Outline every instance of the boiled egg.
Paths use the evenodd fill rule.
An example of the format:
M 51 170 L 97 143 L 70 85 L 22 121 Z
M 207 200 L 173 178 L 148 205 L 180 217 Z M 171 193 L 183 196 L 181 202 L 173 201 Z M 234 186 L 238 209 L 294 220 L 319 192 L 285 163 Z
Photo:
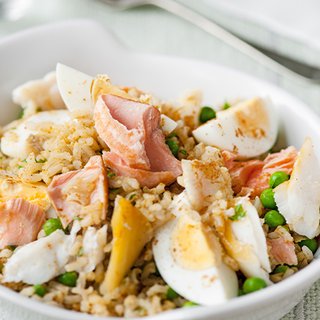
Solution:
M 240 269 L 246 277 L 259 277 L 263 279 L 268 283 L 270 283 L 268 272 L 269 274 L 271 270 L 268 254 L 266 239 L 257 211 L 255 207 L 248 198 L 238 198 L 235 203 L 235 205 L 240 207 L 244 215 L 236 219 L 232 219 L 228 218 L 226 222 L 225 241 L 228 253 L 238 262 Z
M 222 260 L 220 243 L 212 231 L 201 223 L 200 215 L 190 209 L 190 212 L 186 211 L 179 216 L 168 222 L 157 231 L 153 246 L 153 253 L 157 267 L 162 277 L 170 287 L 183 297 L 189 300 L 202 305 L 217 305 L 237 296 L 238 290 L 238 281 L 235 272 L 226 265 Z
M 301 235 L 307 236 L 309 238 L 313 238 L 320 233 L 319 222 L 320 216 L 319 212 L 320 204 L 320 167 L 311 139 L 307 138 L 302 147 L 295 162 L 291 176 L 289 180 L 281 184 L 274 189 L 274 197 L 279 211 L 285 218 L 291 229 Z
M 16 249 L 5 265 L 3 274 L 4 276 L 4 282 L 22 282 L 34 285 L 44 283 L 64 272 L 64 267 L 67 263 L 70 257 L 70 252 L 75 241 L 77 232 L 80 230 L 80 226 L 76 220 L 72 229 L 70 235 L 66 235 L 62 230 L 57 230 L 46 237 L 42 238 Z
M 177 127 L 177 122 L 176 122 L 167 116 L 163 114 L 161 114 L 161 126 L 162 130 L 166 136 L 173 132 Z
M 25 183 L 14 178 L 5 173 L 0 171 L 0 201 L 6 201 L 15 198 L 20 198 L 25 200 L 33 204 L 37 205 L 46 211 L 50 208 L 51 204 L 47 191 L 46 185 L 42 183 L 35 183 L 33 184 Z
M 272 103 L 269 99 L 253 98 L 253 99 L 242 101 L 229 109 L 217 112 L 217 117 L 205 123 L 193 131 L 195 139 L 200 142 L 236 153 L 240 157 L 256 157 L 270 150 L 276 141 L 278 130 L 278 116 Z
M 41 133 L 40 129 L 37 129 L 37 125 L 40 128 L 47 124 L 49 127 L 53 125 L 61 125 L 72 120 L 69 111 L 65 110 L 53 110 L 49 111 L 39 112 L 29 117 L 21 122 L 17 126 L 6 131 L 1 139 L 1 152 L 8 156 L 15 158 L 23 159 L 27 157 L 31 152 L 38 151 L 41 147 L 40 142 L 33 137 L 37 136 L 41 139 Z
M 92 112 L 93 108 L 95 102 L 101 94 L 111 94 L 132 100 L 138 100 L 131 96 L 126 92 L 120 88 L 112 85 L 108 76 L 104 75 L 99 75 L 95 78 L 92 77 L 68 66 L 58 63 L 56 67 L 56 73 L 58 88 L 62 98 L 69 111 L 77 111 Z M 176 129 L 177 123 L 173 120 L 165 115 L 161 114 L 161 128 L 166 136 Z
M 77 70 L 62 64 L 58 63 L 56 67 L 56 73 L 58 88 L 62 98 L 68 109 L 71 112 L 79 110 L 86 112 L 91 112 L 93 106 L 91 100 L 91 95 L 90 91 L 94 78 L 88 75 Z

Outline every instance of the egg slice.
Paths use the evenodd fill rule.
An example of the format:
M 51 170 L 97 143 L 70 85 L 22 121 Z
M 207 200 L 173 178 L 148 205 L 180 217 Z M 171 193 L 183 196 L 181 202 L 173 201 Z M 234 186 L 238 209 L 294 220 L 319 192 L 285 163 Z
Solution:
M 221 249 L 219 242 L 211 230 L 203 226 L 199 215 L 194 211 L 190 212 L 185 212 L 167 223 L 159 229 L 156 235 L 153 246 L 153 253 L 158 270 L 163 278 L 169 286 L 184 298 L 202 305 L 215 305 L 220 304 L 236 296 L 238 292 L 238 281 L 235 272 L 222 262 Z
M 91 112 L 92 108 L 91 95 L 90 91 L 94 78 L 88 75 L 77 70 L 62 64 L 58 63 L 56 67 L 56 73 L 58 88 L 62 98 L 68 109 L 72 112 L 80 110 L 86 112 Z
M 33 204 L 37 205 L 46 211 L 50 208 L 51 204 L 47 191 L 47 186 L 43 183 L 37 183 L 31 184 L 22 182 L 8 175 L 4 172 L 0 172 L 0 202 L 4 202 L 16 198 L 21 198 Z
M 195 139 L 200 142 L 236 153 L 241 157 L 256 157 L 270 150 L 276 141 L 278 130 L 278 116 L 270 99 L 253 98 L 239 103 L 229 109 L 217 112 L 217 119 L 210 120 L 193 131 Z
M 161 114 L 161 127 L 165 135 L 168 135 L 174 131 L 177 127 L 177 122 L 176 122 L 167 116 L 163 114 Z
M 241 205 L 245 213 L 245 216 L 241 217 L 237 220 L 232 220 L 228 218 L 226 222 L 224 238 L 225 238 L 225 243 L 228 253 L 238 262 L 240 269 L 245 275 L 247 277 L 259 277 L 263 279 L 268 283 L 270 283 L 268 272 L 269 274 L 271 270 L 268 254 L 266 239 L 256 208 L 247 198 L 237 198 L 235 205 Z
M 307 138 L 302 147 L 295 162 L 291 176 L 289 180 L 281 184 L 274 189 L 275 199 L 279 212 L 284 216 L 291 229 L 301 235 L 307 236 L 309 238 L 313 238 L 318 235 L 320 231 L 319 225 L 320 213 L 319 215 L 320 201 L 320 167 L 311 139 Z
M 18 248 L 8 260 L 4 268 L 4 282 L 22 282 L 34 285 L 44 283 L 64 272 L 64 267 L 67 263 L 70 257 L 70 252 L 75 241 L 77 232 L 80 230 L 80 226 L 78 222 L 75 222 L 71 231 L 70 235 L 66 235 L 62 230 L 57 230 L 48 236 L 37 240 L 19 248 Z
M 39 146 L 39 141 L 33 137 L 37 135 L 41 138 L 41 133 L 36 127 L 38 125 L 43 127 L 46 123 L 48 126 L 53 125 L 61 125 L 71 120 L 70 112 L 66 110 L 53 110 L 49 111 L 39 112 L 29 117 L 25 120 L 21 122 L 15 127 L 5 132 L 1 140 L 1 151 L 6 155 L 15 158 L 23 159 L 27 157 L 31 152 L 38 151 L 41 146 Z

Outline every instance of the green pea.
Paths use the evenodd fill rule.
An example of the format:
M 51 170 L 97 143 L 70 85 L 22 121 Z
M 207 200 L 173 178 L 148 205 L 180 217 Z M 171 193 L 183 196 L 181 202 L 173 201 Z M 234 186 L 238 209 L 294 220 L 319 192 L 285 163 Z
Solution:
M 60 283 L 70 287 L 75 287 L 77 282 L 78 276 L 77 272 L 73 271 L 71 272 L 66 272 L 62 274 L 58 277 L 58 282 L 60 282 Z
M 298 243 L 301 246 L 299 247 L 306 246 L 311 250 L 313 254 L 317 251 L 318 247 L 318 244 L 316 239 L 305 239 L 307 240 L 303 240 Z
M 246 279 L 243 285 L 243 290 L 244 294 L 246 294 L 254 292 L 264 288 L 268 285 L 266 283 L 263 279 L 256 277 L 252 277 Z
M 289 180 L 289 175 L 286 173 L 282 171 L 277 171 L 279 172 L 275 172 L 270 176 L 269 183 L 270 187 L 273 188 L 277 187 L 277 186 L 286 181 Z
M 204 123 L 212 119 L 216 118 L 216 114 L 215 109 L 214 111 L 211 107 L 205 106 L 201 108 L 199 117 L 199 121 L 200 123 Z
M 179 149 L 179 145 L 175 140 L 171 139 L 167 139 L 166 142 L 166 143 L 174 156 L 177 157 L 178 157 Z
M 43 285 L 39 284 L 38 285 L 34 285 L 33 287 L 34 291 L 34 293 L 41 297 L 43 297 L 47 292 L 47 290 Z
M 287 271 L 288 267 L 289 266 L 283 265 L 278 265 L 273 271 L 274 274 L 279 273 L 283 273 Z
M 183 305 L 183 307 L 193 307 L 198 306 L 198 304 L 191 301 L 186 301 Z
M 169 287 L 166 294 L 166 299 L 170 300 L 174 300 L 175 299 L 179 296 L 173 289 Z
M 260 196 L 260 199 L 262 204 L 265 208 L 272 209 L 277 209 L 277 205 L 276 205 L 274 197 L 274 193 L 272 189 L 270 188 L 263 190 Z
M 271 210 L 266 213 L 264 218 L 265 222 L 269 227 L 274 228 L 281 225 L 285 224 L 285 218 L 277 211 L 275 210 Z
M 50 234 L 59 229 L 63 229 L 61 222 L 59 218 L 50 218 L 52 219 L 48 219 L 44 224 L 43 227 L 44 233 L 45 231 L 46 236 L 50 235 Z

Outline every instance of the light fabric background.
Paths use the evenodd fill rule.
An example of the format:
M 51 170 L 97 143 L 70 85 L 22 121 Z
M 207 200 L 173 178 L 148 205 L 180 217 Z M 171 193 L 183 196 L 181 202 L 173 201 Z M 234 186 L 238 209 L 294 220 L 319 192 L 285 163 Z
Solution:
M 24 0 L 32 5 L 26 9 L 26 15 L 14 22 L 12 21 L 0 20 L 0 38 L 24 28 L 53 21 L 83 17 L 96 19 L 113 31 L 113 32 L 125 46 L 137 51 L 160 53 L 207 60 L 226 65 L 241 70 L 272 82 L 290 92 L 306 102 L 311 108 L 320 114 L 320 86 L 312 86 L 303 84 L 285 79 L 269 71 L 190 24 L 164 11 L 151 7 L 146 7 L 123 12 L 115 11 L 102 4 L 92 0 Z M 300 39 L 291 36 L 287 37 L 267 28 L 258 21 L 238 12 L 240 2 L 240 11 L 245 12 L 253 0 L 230 0 L 228 10 L 225 10 L 225 0 L 178 0 L 211 17 L 218 22 L 256 42 L 268 44 L 274 49 L 287 54 L 303 61 L 320 64 L 320 53 L 316 47 L 316 42 L 303 43 Z M 317 282 L 312 288 L 303 301 L 293 310 L 282 320 L 313 320 L 320 319 L 320 282 Z M 0 300 L 0 320 L 51 320 L 55 318 L 43 317 Z M 301 0 L 285 0 L 281 9 L 284 15 L 286 7 L 290 9 L 290 4 Z M 302 26 L 304 18 L 310 29 L 310 16 L 301 16 L 297 18 Z M 304 6 L 309 6 L 317 4 L 316 0 L 303 1 Z M 320 33 L 318 29 L 319 34 L 311 33 L 311 41 L 315 37 L 319 45 Z M 281 2 L 277 0 L 270 0 L 269 3 L 274 3 L 277 11 Z M 272 10 L 272 6 L 268 5 L 268 10 Z M 262 2 L 254 0 L 256 4 Z M 259 11 L 257 4 L 255 9 Z M 276 19 L 282 18 L 276 15 Z

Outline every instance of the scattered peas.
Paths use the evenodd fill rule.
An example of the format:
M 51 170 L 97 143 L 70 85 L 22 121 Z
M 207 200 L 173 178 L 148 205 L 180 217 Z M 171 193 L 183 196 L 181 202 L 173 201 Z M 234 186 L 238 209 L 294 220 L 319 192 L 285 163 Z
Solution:
M 265 208 L 272 209 L 277 209 L 277 205 L 276 205 L 274 197 L 274 193 L 272 189 L 270 188 L 263 190 L 260 196 L 260 199 L 262 204 Z
M 179 143 L 172 139 L 168 139 L 167 138 L 166 143 L 174 156 L 177 157 L 178 157 L 179 147 Z
M 77 282 L 78 276 L 77 272 L 73 271 L 71 272 L 66 272 L 62 274 L 58 277 L 58 282 L 59 282 L 64 285 L 71 287 L 75 287 Z
M 289 175 L 286 173 L 282 171 L 276 171 L 278 172 L 274 172 L 270 177 L 269 182 L 270 188 L 274 188 L 281 184 L 282 183 L 288 180 L 289 180 Z
M 183 307 L 191 307 L 198 306 L 198 304 L 191 301 L 186 301 L 183 305 Z
M 243 285 L 243 290 L 244 294 L 248 294 L 259 290 L 264 288 L 268 285 L 266 283 L 263 279 L 256 277 L 252 277 L 246 279 Z
M 38 285 L 34 285 L 33 287 L 34 291 L 35 294 L 41 297 L 43 297 L 47 292 L 47 290 L 43 285 L 39 284 Z
M 50 234 L 59 229 L 63 229 L 61 222 L 59 218 L 50 218 L 52 219 L 48 219 L 44 224 L 43 227 L 44 233 L 45 231 L 46 236 L 50 235 Z
M 214 111 L 211 107 L 205 106 L 201 108 L 199 116 L 199 121 L 200 123 L 204 123 L 212 119 L 216 118 L 216 114 L 215 109 Z
M 169 287 L 166 294 L 166 299 L 171 300 L 172 300 L 176 299 L 179 295 L 170 287 Z
M 274 228 L 281 225 L 285 224 L 285 218 L 277 211 L 275 210 L 271 210 L 266 213 L 264 218 L 265 222 L 269 227 Z
M 288 267 L 289 266 L 283 265 L 278 265 L 273 271 L 273 273 L 283 273 L 287 271 Z
M 317 251 L 318 247 L 318 244 L 316 239 L 305 239 L 307 240 L 303 240 L 298 243 L 300 247 L 306 246 L 311 250 L 313 254 Z
M 235 214 L 229 218 L 230 220 L 235 221 L 239 220 L 244 217 L 245 217 L 246 213 L 246 212 L 243 208 L 241 204 L 240 204 L 235 207 Z

